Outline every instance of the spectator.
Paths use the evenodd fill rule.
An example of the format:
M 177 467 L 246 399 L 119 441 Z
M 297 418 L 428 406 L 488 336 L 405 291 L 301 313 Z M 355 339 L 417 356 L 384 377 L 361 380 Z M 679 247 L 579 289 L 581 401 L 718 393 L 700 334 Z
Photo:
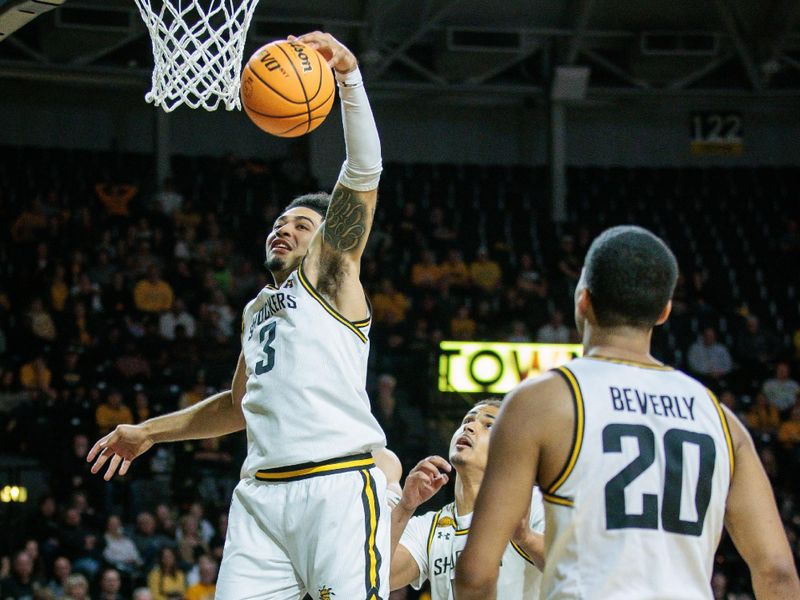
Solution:
M 427 454 L 427 428 L 424 421 L 418 411 L 395 395 L 397 382 L 396 378 L 389 374 L 382 374 L 378 379 L 377 398 L 373 405 L 377 410 L 375 416 L 386 434 L 387 440 L 387 445 L 395 451 L 403 464 L 405 473 L 418 461 L 420 456 Z
M 31 517 L 27 529 L 33 537 L 40 545 L 44 556 L 50 558 L 57 552 L 59 543 L 60 527 L 56 514 L 56 505 L 55 498 L 51 495 L 43 495 L 39 501 L 38 506 L 38 510 Z
M 228 525 L 228 511 L 221 511 L 218 516 L 216 533 L 209 543 L 212 557 L 219 563 L 222 559 L 225 540 L 227 535 Z
M 117 272 L 118 268 L 112 263 L 109 251 L 101 249 L 97 254 L 97 262 L 90 270 L 88 274 L 90 280 L 94 282 L 102 288 L 109 286 L 113 279 L 114 274 Z
M 437 287 L 442 278 L 442 270 L 436 262 L 436 254 L 432 251 L 427 249 L 422 252 L 421 261 L 413 265 L 411 271 L 411 282 L 414 287 L 426 289 L 432 289 Z
M 87 578 L 82 574 L 76 573 L 67 577 L 65 585 L 65 595 L 63 600 L 91 600 L 89 594 L 89 586 Z
M 725 376 L 732 370 L 733 364 L 727 348 L 716 340 L 716 331 L 708 326 L 704 331 L 701 339 L 697 340 L 689 349 L 688 356 L 688 367 L 691 372 L 700 376 L 710 378 L 715 380 Z
M 94 186 L 97 197 L 104 206 L 110 216 L 117 217 L 127 217 L 129 213 L 128 205 L 138 192 L 138 188 L 134 184 L 106 183 L 98 183 Z
M 770 436 L 774 436 L 779 428 L 781 421 L 779 412 L 775 405 L 770 403 L 766 394 L 762 391 L 757 394 L 754 403 L 751 407 L 746 416 L 746 421 L 749 429 L 755 433 Z
M 141 311 L 147 313 L 161 313 L 167 311 L 171 308 L 174 296 L 172 288 L 167 282 L 160 278 L 158 270 L 154 265 L 150 265 L 147 270 L 147 277 L 138 281 L 134 288 L 133 294 L 135 307 Z
M 54 386 L 58 390 L 73 389 L 84 384 L 84 370 L 80 363 L 80 355 L 76 346 L 69 346 L 64 353 L 64 360 L 56 376 Z
M 40 197 L 36 197 L 24 211 L 20 214 L 11 227 L 11 236 L 14 241 L 20 243 L 29 243 L 37 240 L 47 225 L 47 219 L 42 201 Z
M 120 572 L 113 568 L 108 568 L 103 570 L 100 580 L 99 592 L 100 590 L 99 600 L 123 600 L 123 597 L 120 593 L 122 583 L 121 579 Z
M 456 313 L 450 322 L 450 333 L 453 339 L 460 340 L 470 340 L 475 338 L 477 327 L 476 321 L 472 318 L 470 309 L 467 305 L 462 305 L 457 309 Z
M 234 323 L 236 319 L 236 315 L 229 305 L 222 291 L 215 289 L 212 293 L 212 302 L 208 304 L 208 308 L 209 312 L 217 315 L 215 321 L 219 330 L 224 338 L 230 338 L 234 333 Z
M 7 578 L 0 580 L 0 596 L 4 599 L 11 598 L 17 600 L 33 600 L 34 595 L 42 586 L 41 582 L 35 579 L 33 572 L 34 568 L 34 560 L 26 551 L 20 550 L 14 554 L 11 567 L 11 573 Z
M 397 291 L 392 280 L 388 277 L 381 280 L 381 290 L 372 296 L 372 306 L 373 316 L 376 322 L 385 324 L 392 326 L 404 321 L 411 304 L 408 298 L 402 293 Z
M 142 559 L 135 544 L 130 538 L 125 535 L 120 518 L 116 514 L 108 517 L 106 530 L 104 534 L 105 548 L 103 551 L 103 557 L 107 563 L 112 565 L 121 572 L 130 573 L 135 573 L 143 563 Z M 118 580 L 120 575 L 114 571 Z
M 155 513 L 158 531 L 164 535 L 175 540 L 176 532 L 175 520 L 173 512 L 168 505 L 162 503 L 156 506 Z
M 175 298 L 172 308 L 168 311 L 163 313 L 159 318 L 159 332 L 162 338 L 172 341 L 175 339 L 175 328 L 178 326 L 183 326 L 186 337 L 190 338 L 194 337 L 196 329 L 196 322 L 194 318 L 186 309 L 184 302 L 181 298 Z
M 188 588 L 185 595 L 185 600 L 213 600 L 215 595 L 217 572 L 217 564 L 215 560 L 207 555 L 203 555 L 198 558 L 199 581 Z
M 202 502 L 195 501 L 190 504 L 189 513 L 197 520 L 200 536 L 204 543 L 210 542 L 214 535 L 214 529 L 210 522 L 205 517 L 205 510 Z M 229 463 L 229 454 L 228 457 L 224 457 L 222 460 Z
M 154 196 L 154 201 L 157 208 L 165 215 L 170 217 L 182 207 L 184 200 L 183 196 L 177 191 L 174 180 L 168 177 L 164 179 L 161 189 Z
M 60 598 L 66 594 L 66 584 L 67 580 L 72 573 L 72 568 L 70 560 L 63 556 L 58 556 L 53 563 L 53 575 L 46 588 L 51 592 L 54 598 Z
M 76 433 L 72 437 L 69 449 L 63 453 L 59 461 L 58 491 L 62 497 L 69 497 L 73 492 L 83 491 L 94 497 L 98 495 L 102 484 L 97 483 L 97 479 L 91 472 L 91 465 L 85 461 L 90 447 L 88 437 L 82 433 Z
M 97 554 L 97 536 L 83 525 L 82 513 L 76 508 L 68 508 L 64 514 L 64 519 L 60 539 L 60 545 L 64 552 L 65 556 L 71 560 L 74 570 L 84 573 L 93 578 L 100 567 L 100 561 L 102 557 Z
M 103 295 L 103 305 L 106 311 L 112 315 L 126 315 L 131 307 L 131 293 L 128 287 L 124 272 L 117 272 L 112 276 L 111 285 L 105 288 Z
M 569 343 L 571 336 L 570 330 L 564 323 L 564 317 L 562 311 L 556 310 L 551 313 L 549 322 L 539 328 L 536 335 L 536 341 L 540 343 Z
M 581 270 L 582 260 L 577 254 L 574 237 L 570 235 L 564 235 L 561 240 L 561 247 L 560 256 L 557 267 L 563 279 L 565 286 L 565 294 L 566 298 L 572 298 L 580 276 Z
M 433 248 L 440 253 L 446 248 L 451 246 L 457 240 L 457 233 L 447 224 L 444 211 L 441 207 L 434 207 L 429 212 L 429 226 L 428 235 Z
M 471 282 L 484 292 L 492 292 L 496 290 L 502 279 L 502 272 L 498 263 L 493 260 L 489 257 L 488 250 L 484 247 L 480 247 L 477 252 L 476 258 L 469 266 Z
M 41 298 L 36 298 L 32 301 L 28 316 L 31 333 L 41 342 L 52 342 L 55 340 L 57 333 L 54 321 L 49 312 L 45 309 Z
M 157 532 L 155 519 L 151 512 L 140 512 L 136 518 L 136 528 L 132 538 L 145 567 L 150 570 L 155 564 L 162 548 L 168 545 L 172 542 L 169 537 Z
M 26 552 L 30 558 L 33 564 L 32 575 L 33 579 L 39 582 L 40 587 L 43 585 L 46 579 L 45 565 L 40 553 L 38 541 L 29 535 L 23 545 L 22 550 Z
M 148 587 L 153 596 L 154 600 L 181 600 L 186 590 L 185 575 L 183 571 L 178 568 L 175 551 L 170 547 L 165 547 L 160 550 L 158 565 L 149 573 L 147 580 L 148 582 Z
M 458 289 L 466 288 L 469 284 L 470 280 L 469 270 L 459 250 L 455 248 L 448 249 L 447 259 L 440 265 L 440 270 L 443 280 L 448 283 L 451 287 Z
M 141 587 L 134 590 L 132 596 L 132 600 L 154 600 L 154 597 L 149 588 L 145 587 Z
M 176 532 L 176 539 L 178 543 L 178 555 L 180 560 L 187 565 L 194 564 L 197 556 L 208 552 L 208 548 L 206 542 L 201 538 L 199 521 L 195 515 L 187 514 L 181 517 L 179 526 Z
M 762 389 L 770 403 L 774 406 L 782 413 L 786 413 L 796 404 L 800 390 L 800 384 L 790 377 L 790 372 L 789 363 L 782 361 L 777 364 L 774 377 L 767 380 L 764 384 Z
M 739 335 L 735 348 L 735 354 L 739 362 L 754 375 L 763 376 L 768 364 L 777 356 L 781 349 L 780 343 L 772 334 L 767 332 L 761 327 L 759 319 L 754 315 L 748 315 L 745 322 L 745 330 Z
M 55 266 L 53 278 L 50 287 L 50 302 L 54 311 L 61 313 L 64 311 L 66 303 L 69 297 L 70 290 L 66 282 L 66 270 L 62 263 Z
M 52 373 L 47 364 L 43 353 L 38 353 L 35 358 L 21 367 L 19 377 L 21 385 L 27 390 L 38 392 L 43 392 L 53 396 L 53 391 L 51 387 L 52 379 Z
M 134 408 L 133 413 L 134 419 L 134 423 L 138 424 L 143 422 L 152 416 L 152 413 L 148 396 L 142 391 L 140 390 L 135 392 L 134 401 Z
M 519 320 L 514 320 L 511 325 L 511 330 L 505 341 L 515 343 L 519 343 L 530 342 L 530 335 L 524 322 Z
M 131 424 L 134 422 L 132 413 L 129 407 L 123 403 L 123 398 L 120 390 L 113 390 L 108 394 L 106 402 L 97 407 L 95 415 L 95 420 L 100 437 L 109 433 L 118 425 L 123 424 Z

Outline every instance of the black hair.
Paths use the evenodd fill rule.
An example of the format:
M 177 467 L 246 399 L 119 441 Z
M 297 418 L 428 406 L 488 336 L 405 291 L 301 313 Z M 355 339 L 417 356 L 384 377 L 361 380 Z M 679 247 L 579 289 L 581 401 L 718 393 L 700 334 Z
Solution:
M 476 402 L 472 409 L 482 406 L 493 406 L 499 409 L 502 405 L 502 398 L 494 397 L 489 397 Z
M 318 213 L 324 219 L 326 215 L 331 198 L 330 194 L 323 192 L 319 192 L 301 195 L 295 198 L 285 207 L 283 213 L 293 208 L 300 207 L 308 208 Z
M 602 327 L 628 326 L 648 330 L 653 327 L 673 294 L 678 276 L 678 266 L 674 255 L 662 240 L 646 229 L 636 226 L 617 226 L 606 230 L 593 241 L 587 253 L 584 266 L 584 282 L 589 293 L 598 325 Z

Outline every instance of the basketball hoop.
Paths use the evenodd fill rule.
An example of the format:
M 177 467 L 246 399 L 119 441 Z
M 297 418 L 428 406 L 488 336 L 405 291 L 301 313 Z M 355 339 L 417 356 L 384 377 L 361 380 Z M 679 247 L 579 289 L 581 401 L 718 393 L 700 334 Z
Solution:
M 241 108 L 239 95 L 240 73 L 245 40 L 257 0 L 135 0 L 151 37 L 154 61 L 152 87 L 145 97 L 147 101 L 169 113 L 182 104 L 194 109 L 201 107 L 209 111 L 216 110 L 221 101 L 228 111 Z

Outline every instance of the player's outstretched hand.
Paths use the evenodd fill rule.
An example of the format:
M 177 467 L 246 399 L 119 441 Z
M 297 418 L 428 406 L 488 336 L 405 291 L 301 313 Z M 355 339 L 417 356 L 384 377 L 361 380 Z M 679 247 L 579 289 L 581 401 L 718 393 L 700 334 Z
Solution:
M 339 73 L 347 73 L 354 70 L 357 66 L 357 60 L 354 54 L 345 46 L 330 34 L 318 31 L 314 31 L 297 37 L 293 36 L 286 37 L 289 42 L 298 41 L 318 51 L 327 61 L 329 65 Z
M 104 476 L 105 481 L 111 480 L 118 468 L 120 477 L 126 474 L 133 460 L 148 450 L 154 443 L 141 426 L 137 425 L 119 425 L 113 431 L 96 442 L 86 457 L 87 463 L 97 459 L 91 469 L 92 474 L 98 473 L 110 458 L 111 460 Z
M 406 509 L 412 511 L 429 499 L 445 485 L 449 480 L 447 473 L 451 472 L 452 467 L 444 458 L 434 455 L 420 461 L 409 473 L 406 479 L 400 504 Z

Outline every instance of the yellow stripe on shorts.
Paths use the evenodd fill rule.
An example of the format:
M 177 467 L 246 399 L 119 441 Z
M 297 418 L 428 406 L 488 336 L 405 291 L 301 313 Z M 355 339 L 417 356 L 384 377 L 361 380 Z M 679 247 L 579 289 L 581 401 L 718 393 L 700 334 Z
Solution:
M 367 468 L 360 472 L 364 481 L 364 489 L 362 493 L 362 501 L 365 513 L 365 574 L 366 600 L 380 600 L 380 569 L 382 558 L 376 544 L 377 528 L 380 511 L 375 481 Z

